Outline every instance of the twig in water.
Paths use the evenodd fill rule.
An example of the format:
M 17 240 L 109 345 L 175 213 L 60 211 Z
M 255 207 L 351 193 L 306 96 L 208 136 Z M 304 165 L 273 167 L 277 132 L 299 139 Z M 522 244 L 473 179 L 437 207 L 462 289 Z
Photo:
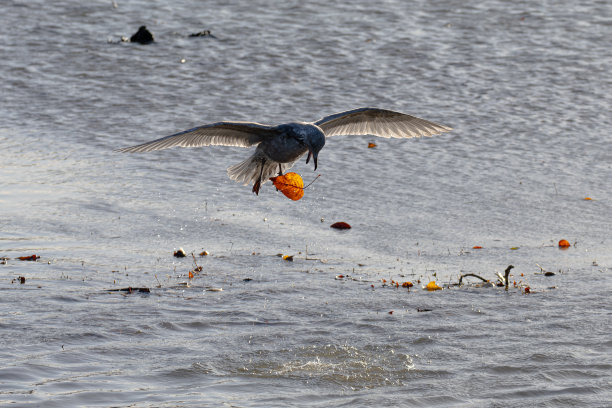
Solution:
M 510 272 L 511 269 L 515 267 L 512 265 L 510 265 L 506 268 L 504 277 L 505 281 L 505 291 L 508 291 L 508 285 L 509 279 L 508 279 Z
M 475 277 L 482 280 L 484 282 L 488 282 L 488 280 L 478 275 L 472 273 L 468 273 L 466 274 L 462 274 L 459 280 L 459 285 L 463 284 L 462 283 L 462 278 L 470 276 Z

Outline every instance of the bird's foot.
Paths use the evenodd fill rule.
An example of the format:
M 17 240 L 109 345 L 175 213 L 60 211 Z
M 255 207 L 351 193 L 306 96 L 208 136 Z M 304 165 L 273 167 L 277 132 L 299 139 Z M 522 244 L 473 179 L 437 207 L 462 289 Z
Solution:
M 261 183 L 261 179 L 258 179 L 254 184 L 252 190 L 252 192 L 258 195 L 260 189 Z

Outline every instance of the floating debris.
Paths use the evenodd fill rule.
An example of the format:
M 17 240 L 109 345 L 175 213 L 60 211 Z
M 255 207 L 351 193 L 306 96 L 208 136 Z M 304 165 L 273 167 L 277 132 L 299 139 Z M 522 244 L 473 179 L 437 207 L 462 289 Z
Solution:
M 333 224 L 329 227 L 332 228 L 342 230 L 350 229 L 352 228 L 348 223 L 344 222 L 337 222 Z
M 193 33 L 188 36 L 191 37 L 203 37 L 214 38 L 216 39 L 217 37 L 212 34 L 210 30 L 204 30 L 197 33 Z
M 138 292 L 139 293 L 150 293 L 150 289 L 145 287 L 126 287 L 128 288 L 113 289 L 109 289 L 106 291 L 111 292 L 125 292 L 129 293 L 129 294 Z
M 173 253 L 173 256 L 179 258 L 186 257 L 186 253 L 183 248 L 179 248 L 178 250 Z
M 15 259 L 17 259 L 23 261 L 35 261 L 41 257 L 34 254 L 33 255 L 27 256 L 22 256 Z
M 435 281 L 430 281 L 424 288 L 425 290 L 432 291 L 440 290 L 443 288 L 439 286 L 438 286 Z

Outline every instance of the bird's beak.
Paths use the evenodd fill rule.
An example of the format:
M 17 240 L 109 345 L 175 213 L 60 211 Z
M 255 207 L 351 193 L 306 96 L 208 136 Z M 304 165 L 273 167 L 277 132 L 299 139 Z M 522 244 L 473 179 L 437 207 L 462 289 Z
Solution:
M 314 169 L 316 172 L 318 161 L 317 155 L 313 154 L 312 151 L 309 151 L 306 161 L 307 165 L 309 162 L 311 157 L 313 158 L 314 164 Z

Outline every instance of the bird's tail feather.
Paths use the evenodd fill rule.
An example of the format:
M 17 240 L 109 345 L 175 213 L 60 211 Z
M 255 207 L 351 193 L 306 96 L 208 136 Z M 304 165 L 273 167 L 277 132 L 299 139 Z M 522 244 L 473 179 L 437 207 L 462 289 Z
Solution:
M 278 175 L 279 169 L 279 163 L 265 158 L 257 154 L 255 154 L 242 162 L 228 168 L 227 171 L 229 178 L 244 185 L 255 184 L 261 174 L 261 182 L 262 184 L 268 181 L 270 177 Z M 280 163 L 281 170 L 283 173 L 287 170 L 292 167 L 295 162 L 289 163 Z M 262 162 L 263 164 L 263 173 L 262 170 Z

